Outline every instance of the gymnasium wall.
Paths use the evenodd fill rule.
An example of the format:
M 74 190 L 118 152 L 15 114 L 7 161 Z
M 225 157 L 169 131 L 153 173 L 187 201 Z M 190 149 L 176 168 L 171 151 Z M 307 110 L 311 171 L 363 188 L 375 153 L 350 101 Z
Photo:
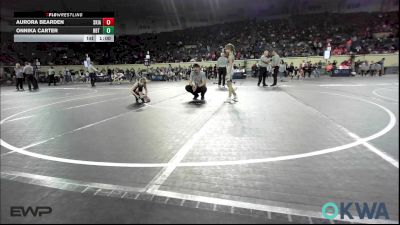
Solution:
M 359 58 L 362 62 L 364 60 L 376 62 L 382 60 L 380 59 L 385 58 L 385 67 L 399 67 L 399 56 L 398 52 L 393 54 L 380 54 L 360 55 L 356 56 L 356 62 Z M 325 61 L 322 56 L 313 56 L 311 57 L 293 57 L 283 58 L 283 60 L 289 64 L 293 62 L 296 67 L 304 60 L 314 62 Z M 147 69 L 143 64 L 118 64 L 116 65 L 95 65 L 95 67 L 100 69 L 113 68 L 117 68 L 125 70 L 133 68 L 137 71 L 141 69 Z M 193 64 L 193 62 L 188 62 L 184 63 L 163 63 L 151 64 L 151 68 L 162 67 L 166 67 L 170 64 L 174 67 L 176 66 L 187 67 Z M 66 65 L 62 66 L 53 66 L 57 74 L 61 69 L 61 71 L 65 68 L 76 71 L 78 70 L 85 69 L 83 65 Z M 333 62 L 335 59 L 339 64 L 345 60 L 349 59 L 350 55 L 344 55 L 340 56 L 333 56 L 327 61 Z M 246 60 L 246 69 L 251 69 L 252 65 L 257 63 L 257 60 Z M 216 64 L 216 61 L 206 61 L 202 62 L 195 62 L 203 66 L 207 66 Z M 242 60 L 236 60 L 234 64 L 243 66 L 245 62 Z M 50 66 L 42 66 L 41 70 L 46 72 L 49 67 Z

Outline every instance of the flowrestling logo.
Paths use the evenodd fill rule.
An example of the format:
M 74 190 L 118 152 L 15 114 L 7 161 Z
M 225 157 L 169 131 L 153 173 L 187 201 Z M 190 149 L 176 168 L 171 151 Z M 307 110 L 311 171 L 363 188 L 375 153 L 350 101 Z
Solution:
M 354 208 L 360 219 L 383 219 L 390 220 L 385 203 L 381 202 L 373 202 L 371 205 L 365 202 L 361 203 L 357 202 L 350 202 L 346 203 L 342 202 L 338 205 L 333 202 L 328 202 L 322 206 L 322 213 L 323 217 L 329 220 L 334 220 L 339 214 L 341 219 L 345 219 L 345 215 L 350 219 L 354 219 L 353 215 L 350 211 L 354 212 Z

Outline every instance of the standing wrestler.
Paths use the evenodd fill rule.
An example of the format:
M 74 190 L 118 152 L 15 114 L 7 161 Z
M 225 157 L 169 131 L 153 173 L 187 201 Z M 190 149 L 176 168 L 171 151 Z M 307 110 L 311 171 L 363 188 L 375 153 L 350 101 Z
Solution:
M 229 93 L 228 98 L 225 102 L 231 102 L 231 98 L 233 94 L 233 101 L 237 102 L 238 101 L 236 92 L 235 91 L 233 87 L 233 78 L 234 68 L 233 70 L 234 62 L 234 58 L 235 52 L 234 45 L 229 43 L 225 47 L 225 51 L 228 59 L 227 70 L 227 84 Z

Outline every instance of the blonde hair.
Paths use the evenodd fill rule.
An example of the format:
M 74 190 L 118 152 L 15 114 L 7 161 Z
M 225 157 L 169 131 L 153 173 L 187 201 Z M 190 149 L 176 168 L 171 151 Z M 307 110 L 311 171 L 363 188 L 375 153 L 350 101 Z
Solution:
M 141 83 L 146 84 L 147 82 L 146 78 L 143 78 L 143 77 L 139 79 L 139 83 Z
M 235 55 L 235 48 L 233 44 L 229 43 L 224 47 L 227 49 L 229 49 L 232 55 Z

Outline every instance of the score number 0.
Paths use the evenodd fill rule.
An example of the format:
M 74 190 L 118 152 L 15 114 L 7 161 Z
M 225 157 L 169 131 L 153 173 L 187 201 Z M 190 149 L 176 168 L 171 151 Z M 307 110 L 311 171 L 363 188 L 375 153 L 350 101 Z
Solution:
M 114 18 L 103 18 L 103 22 L 102 20 L 103 23 L 103 26 L 114 26 Z
M 103 18 L 101 22 L 101 20 L 93 20 L 93 25 L 99 26 L 103 25 L 104 26 L 114 26 L 114 18 Z

